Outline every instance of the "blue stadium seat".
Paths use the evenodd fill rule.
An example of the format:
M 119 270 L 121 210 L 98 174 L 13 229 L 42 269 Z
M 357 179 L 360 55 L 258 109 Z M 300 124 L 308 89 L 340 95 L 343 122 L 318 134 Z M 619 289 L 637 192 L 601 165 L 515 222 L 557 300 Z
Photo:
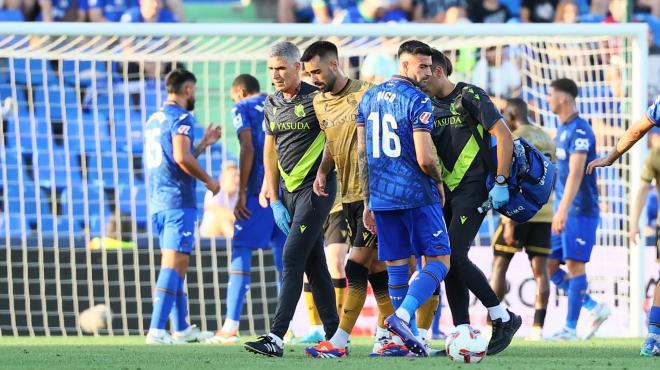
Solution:
M 95 117 L 87 113 L 83 113 L 80 119 L 77 117 L 69 118 L 65 121 L 67 133 L 66 138 L 69 142 L 69 147 L 73 150 L 78 151 L 84 149 L 85 152 L 97 152 L 97 150 L 101 152 L 112 150 L 110 139 L 108 136 L 107 123 L 104 117 Z
M 24 218 L 20 215 L 16 213 L 0 213 L 0 237 L 11 236 L 21 236 L 24 232 L 27 236 L 31 233 L 29 224 L 27 224 L 23 227 Z
M 20 10 L 6 9 L 4 10 L 0 10 L 0 22 L 20 22 L 24 21 L 24 17 L 22 12 Z
M 49 60 L 39 59 L 16 58 L 12 60 L 15 74 L 15 80 L 17 84 L 28 85 L 28 79 L 29 79 L 33 87 L 38 86 L 43 86 L 44 80 L 49 85 L 57 85 L 58 83 L 56 75 Z
M 138 153 L 143 151 L 143 127 L 142 116 L 140 112 L 131 112 L 126 115 L 127 111 L 123 110 L 111 116 L 108 128 L 108 136 L 112 135 L 112 130 L 114 130 L 114 136 L 117 143 L 117 148 L 127 152 L 131 149 L 133 153 Z
M 581 23 L 602 23 L 605 18 L 606 17 L 602 15 L 592 14 L 587 14 L 589 13 L 578 16 L 578 22 Z
M 648 24 L 652 34 L 654 46 L 660 46 L 660 18 L 657 17 L 651 14 L 646 14 L 642 13 L 640 14 L 634 14 L 633 18 L 635 22 L 643 22 Z
M 47 151 L 50 145 L 54 145 L 54 149 L 57 149 L 52 139 L 52 128 L 51 124 L 42 118 L 32 118 L 28 116 L 19 116 L 18 122 L 14 122 L 14 129 L 18 131 L 18 140 L 12 144 L 23 153 L 30 153 L 36 150 L 36 148 L 42 151 Z
M 66 153 L 59 150 L 54 150 L 51 152 L 41 150 L 30 153 L 23 153 L 23 158 L 28 174 L 35 182 L 38 187 L 46 189 L 54 188 L 58 191 L 63 190 L 70 183 L 76 183 L 81 181 L 80 172 L 73 168 L 70 172 L 64 160 Z M 69 163 L 73 166 L 77 163 L 75 158 L 72 156 Z
M 28 107 L 27 96 L 25 90 L 22 86 L 17 86 L 14 90 L 9 82 L 0 82 L 0 104 L 1 106 L 6 98 L 13 98 L 15 103 L 14 107 L 17 111 L 17 116 L 26 116 L 28 112 Z M 13 114 L 6 118 L 12 119 L 16 116 Z
M 64 83 L 70 86 L 75 86 L 78 84 L 82 87 L 87 87 L 91 85 L 93 80 L 95 79 L 97 85 L 103 85 L 107 84 L 107 74 L 108 70 L 106 62 L 99 61 L 79 60 L 81 61 L 67 60 L 63 60 L 61 68 Z
M 40 86 L 33 88 L 34 94 L 35 115 L 42 117 L 50 116 L 52 120 L 61 120 L 62 118 L 77 117 L 77 97 L 76 92 L 73 88 L 67 87 L 62 91 L 58 85 L 49 85 L 47 92 Z M 48 103 L 46 102 L 46 98 L 48 98 Z
M 146 228 L 148 220 L 147 201 L 147 193 L 145 185 L 140 183 L 135 183 L 133 187 L 131 187 L 127 184 L 120 187 L 119 196 L 119 207 L 122 214 L 127 215 L 134 215 L 137 224 L 139 228 Z M 135 207 L 135 213 L 133 213 L 133 207 Z
M 75 226 L 83 229 L 88 228 L 92 236 L 98 236 L 104 234 L 105 226 L 101 221 L 110 214 L 109 201 L 104 192 L 100 187 L 90 184 L 85 188 L 83 183 L 80 183 L 76 186 L 63 192 L 61 198 L 61 202 L 64 215 L 67 215 L 69 210 L 69 193 L 71 197 L 71 209 L 73 216 L 73 221 L 79 225 Z M 87 195 L 85 199 L 85 190 Z
M 86 176 L 88 183 L 97 184 L 105 188 L 113 188 L 120 184 L 128 183 L 132 174 L 132 167 L 129 158 L 125 153 L 117 152 L 114 158 L 112 152 L 103 152 L 101 153 L 89 152 L 85 155 L 86 165 L 81 164 L 81 168 L 85 169 Z M 116 180 L 115 177 L 115 164 L 116 166 Z

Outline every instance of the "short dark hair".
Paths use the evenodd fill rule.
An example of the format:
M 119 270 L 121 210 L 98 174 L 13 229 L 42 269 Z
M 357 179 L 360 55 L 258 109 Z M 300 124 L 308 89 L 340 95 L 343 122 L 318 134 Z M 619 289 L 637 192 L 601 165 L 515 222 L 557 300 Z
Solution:
M 566 78 L 560 78 L 553 81 L 550 86 L 556 90 L 566 93 L 573 97 L 573 99 L 577 98 L 578 94 L 578 88 L 576 84 L 573 80 Z
M 431 47 L 425 43 L 417 40 L 411 40 L 405 42 L 400 45 L 398 52 L 398 57 L 404 54 L 419 55 L 431 56 L 432 52 Z
M 443 69 L 445 76 L 449 77 L 453 71 L 453 66 L 451 62 L 447 56 L 442 52 L 434 48 L 433 47 L 431 56 L 432 58 L 432 68 L 433 70 L 438 67 L 440 67 Z
M 523 99 L 519 98 L 511 98 L 507 100 L 507 104 L 505 108 L 505 111 L 512 115 L 515 119 L 520 120 L 527 120 L 528 114 L 528 108 L 527 104 Z
M 308 62 L 316 56 L 322 59 L 329 57 L 337 59 L 338 57 L 338 50 L 336 45 L 331 42 L 327 41 L 316 41 L 306 48 L 301 58 L 301 62 Z
M 165 81 L 167 92 L 171 94 L 176 94 L 180 93 L 184 85 L 188 82 L 196 83 L 197 82 L 196 78 L 193 73 L 183 68 L 176 68 L 169 72 L 166 76 Z
M 256 93 L 260 92 L 260 86 L 258 80 L 253 76 L 249 74 L 240 74 L 233 80 L 232 87 L 245 89 L 244 90 L 249 93 Z

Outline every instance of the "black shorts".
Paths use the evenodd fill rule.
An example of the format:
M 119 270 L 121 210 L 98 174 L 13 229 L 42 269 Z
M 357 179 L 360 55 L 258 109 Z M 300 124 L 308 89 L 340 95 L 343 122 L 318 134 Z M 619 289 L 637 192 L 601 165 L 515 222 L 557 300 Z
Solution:
M 504 240 L 503 233 L 503 227 L 501 222 L 496 231 L 494 237 L 494 255 L 498 256 L 512 257 L 516 252 L 521 251 L 524 246 L 527 255 L 530 259 L 536 256 L 547 257 L 551 251 L 551 223 L 543 222 L 533 222 L 516 225 L 514 229 L 514 238 L 518 241 L 518 245 L 508 246 Z
M 365 228 L 363 221 L 364 204 L 361 200 L 357 202 L 343 204 L 343 213 L 348 226 L 349 236 L 349 240 L 351 247 L 360 247 L 377 248 L 377 243 L 376 236 L 374 235 Z
M 324 230 L 324 237 L 325 245 L 347 243 L 349 233 L 346 220 L 342 211 L 341 210 L 336 212 L 329 214 L 323 226 Z

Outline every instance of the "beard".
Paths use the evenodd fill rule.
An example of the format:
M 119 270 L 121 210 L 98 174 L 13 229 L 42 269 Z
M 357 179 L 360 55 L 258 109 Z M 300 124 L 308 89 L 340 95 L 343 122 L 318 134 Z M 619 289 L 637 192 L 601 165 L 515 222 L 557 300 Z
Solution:
M 189 98 L 186 102 L 186 110 L 190 111 L 194 111 L 195 103 L 195 99 L 193 98 Z
M 319 86 L 323 92 L 328 92 L 332 91 L 336 82 L 336 76 L 329 76 L 326 83 L 323 84 L 323 86 Z

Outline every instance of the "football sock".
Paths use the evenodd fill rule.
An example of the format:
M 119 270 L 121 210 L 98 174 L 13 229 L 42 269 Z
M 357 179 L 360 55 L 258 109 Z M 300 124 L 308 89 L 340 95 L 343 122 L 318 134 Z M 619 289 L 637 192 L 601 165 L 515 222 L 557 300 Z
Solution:
M 572 278 L 569 280 L 568 299 L 568 310 L 566 327 L 570 329 L 576 329 L 584 296 L 587 288 L 587 277 L 583 274 Z
M 269 333 L 268 336 L 281 348 L 283 348 L 284 342 L 283 344 L 283 339 L 276 335 L 272 333 Z
M 444 263 L 437 261 L 429 261 L 414 279 L 400 308 L 396 312 L 398 317 L 405 318 L 399 314 L 404 310 L 408 313 L 407 317 L 409 318 L 413 316 L 416 310 L 420 307 L 422 303 L 426 302 L 437 288 L 446 275 L 448 270 Z
M 402 303 L 408 291 L 408 280 L 409 274 L 408 269 L 408 265 L 394 266 L 387 266 L 388 278 L 388 288 L 391 301 L 394 308 L 397 309 Z
M 502 303 L 501 303 L 496 306 L 491 307 L 487 307 L 487 308 L 491 321 L 494 321 L 498 319 L 502 319 L 502 322 L 507 322 L 510 320 L 510 316 L 508 312 Z
M 558 288 L 566 293 L 568 292 L 568 281 L 567 274 L 563 269 L 559 268 L 557 271 L 550 276 L 550 279 Z
M 649 333 L 656 335 L 660 335 L 660 306 L 652 306 L 652 307 L 649 313 L 649 325 L 648 329 Z
M 545 318 L 547 310 L 545 309 L 535 309 L 533 326 L 536 327 L 542 328 L 544 325 Z
M 384 328 L 384 319 L 394 313 L 394 308 L 390 299 L 388 287 L 388 274 L 386 270 L 368 275 L 368 279 L 371 285 L 373 292 L 379 311 L 377 324 L 379 328 Z
M 340 320 L 339 327 L 344 332 L 349 333 L 351 332 L 360 313 L 364 305 L 367 294 L 368 272 L 367 268 L 349 259 L 346 264 L 345 269 L 348 280 L 348 290 L 343 309 L 343 315 Z
M 179 277 L 179 284 L 176 299 L 174 304 L 172 308 L 171 315 L 173 319 L 173 323 L 174 331 L 179 332 L 186 330 L 190 326 L 187 320 L 188 312 L 188 297 L 184 289 L 185 277 Z
M 340 328 L 339 327 L 333 336 L 330 340 L 330 341 L 334 348 L 337 348 L 342 349 L 346 347 L 349 339 L 349 333 Z
M 315 304 L 309 283 L 304 283 L 303 288 L 306 306 L 309 320 L 310 326 L 321 326 L 321 320 L 317 310 Z
M 343 312 L 343 306 L 345 302 L 345 292 L 347 285 L 347 278 L 341 278 L 339 279 L 331 279 L 334 287 L 336 300 L 336 306 L 338 317 L 341 319 Z
M 174 269 L 170 268 L 162 268 L 159 273 L 156 285 L 155 296 L 153 303 L 153 308 L 150 326 L 150 328 L 159 329 L 165 329 L 170 312 L 176 299 L 180 277 Z
M 222 331 L 226 333 L 233 333 L 233 332 L 238 330 L 239 326 L 239 321 L 228 319 L 226 319 L 222 328 Z
M 228 319 L 240 321 L 240 318 L 246 294 L 249 288 L 251 280 L 251 257 L 252 251 L 248 248 L 241 248 L 233 247 L 232 254 L 231 270 L 227 292 L 226 304 L 227 308 L 226 314 Z
M 424 302 L 418 310 L 416 315 L 417 319 L 417 323 L 419 330 L 425 329 L 427 330 L 431 328 L 434 318 L 436 309 L 438 308 L 439 298 L 439 290 L 437 289 L 426 302 Z
M 583 297 L 582 307 L 590 311 L 594 309 L 598 304 L 589 294 L 585 293 Z

